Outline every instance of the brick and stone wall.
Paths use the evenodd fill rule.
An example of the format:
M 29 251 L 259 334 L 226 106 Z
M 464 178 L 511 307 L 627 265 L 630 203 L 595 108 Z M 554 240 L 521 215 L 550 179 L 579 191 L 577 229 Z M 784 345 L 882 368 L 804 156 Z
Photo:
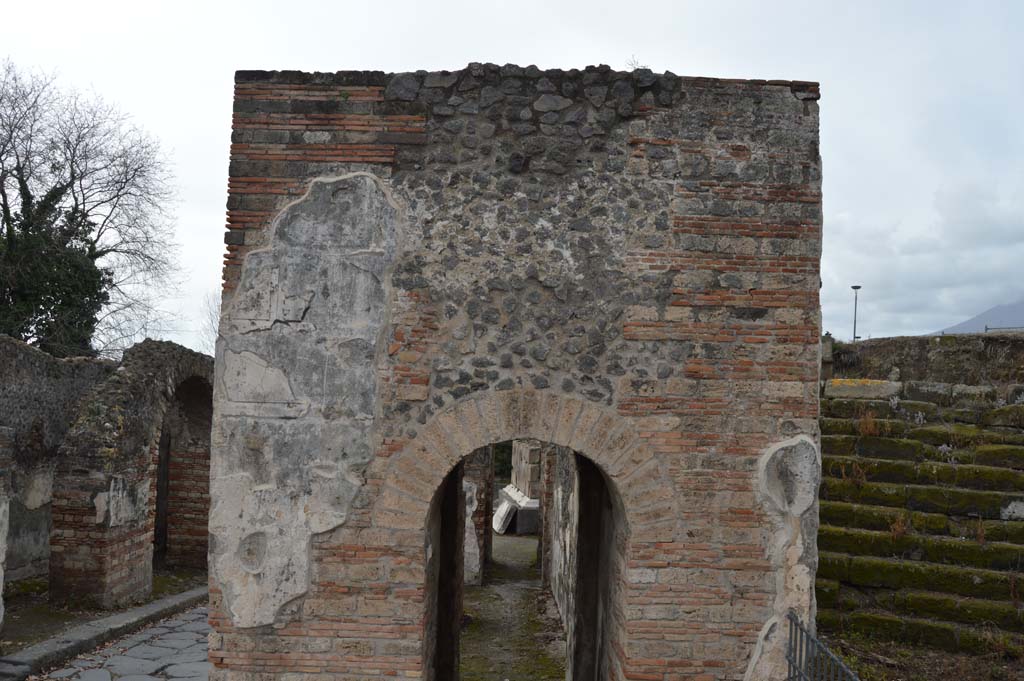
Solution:
M 14 580 L 47 574 L 49 559 L 49 537 L 51 525 L 51 497 L 59 447 L 76 412 L 81 397 L 117 367 L 110 361 L 87 358 L 58 359 L 17 340 L 0 334 L 0 427 L 9 429 L 10 455 L 7 472 L 10 495 L 8 502 L 9 524 L 7 538 L 5 579 Z
M 477 64 L 452 73 L 237 73 L 229 185 L 225 294 L 218 352 L 212 455 L 211 565 L 214 679 L 251 679 L 256 674 L 434 678 L 458 649 L 447 641 L 456 589 L 439 578 L 446 545 L 430 504 L 463 457 L 494 442 L 531 438 L 579 451 L 608 482 L 605 495 L 587 499 L 611 518 L 607 541 L 618 553 L 605 562 L 604 641 L 591 641 L 606 679 L 782 679 L 785 612 L 811 617 L 817 550 L 820 196 L 817 85 L 784 81 L 732 81 L 594 68 L 569 72 Z
M 147 527 L 154 533 L 154 548 L 165 565 L 205 568 L 207 563 L 209 496 L 209 439 L 211 416 L 211 397 L 209 385 L 204 379 L 194 378 L 179 385 L 165 414 L 157 441 L 152 448 L 148 477 L 150 484 Z
M 207 462 L 213 369 L 211 358 L 170 343 L 146 340 L 126 351 L 119 368 L 85 395 L 83 404 L 60 446 L 53 490 L 53 527 L 50 539 L 50 598 L 57 600 L 89 600 L 110 608 L 146 598 L 151 591 L 155 525 L 154 458 L 166 418 L 176 433 L 187 432 L 188 438 L 172 439 L 170 455 L 183 454 L 189 459 L 179 457 L 168 478 L 171 503 L 179 502 L 180 515 L 171 512 L 168 537 L 182 536 L 183 564 L 199 564 L 206 537 L 199 535 L 206 501 Z M 187 459 L 200 468 L 186 473 L 181 469 Z

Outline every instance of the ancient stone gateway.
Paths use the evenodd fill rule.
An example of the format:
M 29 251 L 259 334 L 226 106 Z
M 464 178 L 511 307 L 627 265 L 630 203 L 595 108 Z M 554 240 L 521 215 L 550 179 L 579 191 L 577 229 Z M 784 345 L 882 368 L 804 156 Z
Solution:
M 210 529 L 214 676 L 226 679 L 329 674 L 337 678 L 457 678 L 464 501 L 460 480 L 463 458 L 494 442 L 530 438 L 578 453 L 581 514 L 602 528 L 563 565 L 577 565 L 575 624 L 567 642 L 573 679 L 781 679 L 784 613 L 813 617 L 813 579 L 817 557 L 820 192 L 817 85 L 785 81 L 729 81 L 591 68 L 578 72 L 475 64 L 453 73 L 237 73 L 224 305 L 214 387 Z

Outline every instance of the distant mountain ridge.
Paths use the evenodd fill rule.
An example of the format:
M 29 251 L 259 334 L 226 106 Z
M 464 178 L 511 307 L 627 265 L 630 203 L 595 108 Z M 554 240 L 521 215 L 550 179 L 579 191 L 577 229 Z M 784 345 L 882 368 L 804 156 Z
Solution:
M 965 321 L 942 330 L 940 333 L 980 333 L 985 332 L 986 326 L 990 328 L 997 327 L 1012 327 L 1016 329 L 1024 330 L 1024 299 L 1016 302 L 993 307 Z

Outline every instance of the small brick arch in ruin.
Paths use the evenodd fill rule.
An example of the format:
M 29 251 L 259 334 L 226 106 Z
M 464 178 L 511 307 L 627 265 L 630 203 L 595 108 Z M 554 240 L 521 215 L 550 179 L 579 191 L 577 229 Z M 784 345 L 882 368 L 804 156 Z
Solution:
M 210 435 L 213 369 L 212 359 L 174 344 L 147 340 L 126 351 L 120 367 L 86 394 L 61 446 L 60 460 L 54 477 L 50 542 L 50 595 L 55 600 L 83 600 L 114 608 L 148 598 L 152 590 L 154 551 L 168 565 L 202 568 L 206 567 Z

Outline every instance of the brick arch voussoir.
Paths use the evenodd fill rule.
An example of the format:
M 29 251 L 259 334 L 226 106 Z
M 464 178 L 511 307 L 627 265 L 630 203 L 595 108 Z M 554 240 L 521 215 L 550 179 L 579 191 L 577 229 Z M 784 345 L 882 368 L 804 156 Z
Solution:
M 657 536 L 661 540 L 671 540 L 679 517 L 670 486 L 659 462 L 630 419 L 613 410 L 582 399 L 534 390 L 507 390 L 482 393 L 465 398 L 438 414 L 401 449 L 387 459 L 377 497 L 372 503 L 374 524 L 395 529 L 424 529 L 430 501 L 445 478 L 462 459 L 481 447 L 501 441 L 531 438 L 570 448 L 592 460 L 605 474 L 622 502 L 625 518 L 631 533 L 640 532 L 639 537 Z
M 83 465 L 83 457 L 101 473 L 116 473 L 124 468 L 142 464 L 152 444 L 159 435 L 167 409 L 180 385 L 190 378 L 199 378 L 212 387 L 213 379 L 213 359 L 169 342 L 145 340 L 126 351 L 120 368 L 91 390 L 83 400 L 61 447 L 62 480 L 69 485 L 77 476 L 68 476 L 64 470 Z M 130 405 L 129 416 L 119 430 L 111 434 L 107 425 L 110 413 L 124 412 L 126 405 Z M 99 451 L 115 452 L 116 456 L 91 456 Z M 137 449 L 129 443 L 142 443 Z
M 211 402 L 210 407 L 212 411 L 212 396 L 213 374 L 212 361 L 207 368 L 200 362 L 188 356 L 176 358 L 176 361 L 164 367 L 163 376 L 163 388 L 158 394 L 151 396 L 152 406 L 145 440 L 147 444 L 139 454 L 141 465 L 147 465 L 150 449 L 155 446 L 161 435 L 167 413 L 177 397 L 178 390 L 185 383 L 193 379 L 200 379 L 211 388 Z

